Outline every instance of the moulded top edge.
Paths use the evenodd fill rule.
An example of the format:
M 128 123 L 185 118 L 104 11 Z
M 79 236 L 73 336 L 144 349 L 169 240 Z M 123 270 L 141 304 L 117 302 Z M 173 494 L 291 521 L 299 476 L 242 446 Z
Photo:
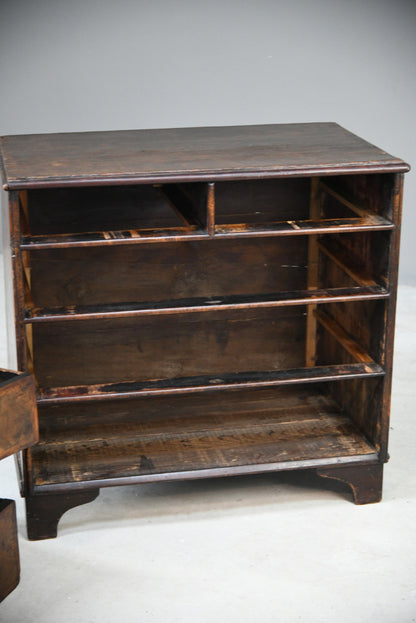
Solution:
M 411 167 L 403 161 L 393 161 L 382 165 L 370 163 L 363 165 L 341 165 L 337 167 L 332 167 L 292 169 L 279 169 L 255 171 L 196 172 L 176 173 L 122 176 L 95 176 L 31 178 L 8 180 L 3 184 L 3 189 L 7 191 L 37 189 L 49 189 L 61 187 L 79 187 L 111 185 L 150 184 L 188 182 L 211 182 L 282 178 L 309 177 L 357 174 L 384 173 L 407 173 Z
M 1 139 L 1 161 L 4 189 L 43 188 L 67 185 L 81 186 L 103 184 L 155 183 L 170 181 L 208 181 L 273 177 L 286 177 L 381 172 L 407 172 L 410 166 L 334 123 L 295 124 L 142 130 L 6 136 Z

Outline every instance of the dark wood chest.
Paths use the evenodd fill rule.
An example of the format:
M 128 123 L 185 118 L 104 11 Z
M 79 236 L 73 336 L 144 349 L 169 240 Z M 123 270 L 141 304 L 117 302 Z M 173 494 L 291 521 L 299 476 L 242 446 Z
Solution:
M 324 476 L 349 482 L 357 504 L 379 501 L 387 449 L 403 177 L 408 165 L 332 123 L 82 133 L 4 137 L 2 141 L 5 205 L 10 224 L 9 244 L 18 368 L 35 374 L 40 431 L 40 443 L 23 453 L 21 461 L 30 539 L 55 536 L 58 519 L 66 509 L 93 499 L 101 487 L 164 480 L 199 478 L 309 468 Z

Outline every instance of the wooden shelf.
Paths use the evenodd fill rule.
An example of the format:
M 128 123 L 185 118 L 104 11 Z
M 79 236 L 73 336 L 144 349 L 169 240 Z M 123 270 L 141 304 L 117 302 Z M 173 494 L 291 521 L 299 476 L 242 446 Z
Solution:
M 220 377 L 208 376 L 187 377 L 149 381 L 133 381 L 96 385 L 38 389 L 38 405 L 53 404 L 127 398 L 143 396 L 178 394 L 264 387 L 310 382 L 312 383 L 328 381 L 384 376 L 385 372 L 381 366 L 367 358 L 366 362 L 339 365 L 319 366 L 287 370 L 236 373 L 226 374 Z
M 367 216 L 350 218 L 287 221 L 264 224 L 233 224 L 217 225 L 215 229 L 215 236 L 222 237 L 230 237 L 267 236 L 276 235 L 280 236 L 291 235 L 312 235 L 317 234 L 321 235 L 333 233 L 344 233 L 358 231 L 366 231 L 389 230 L 394 229 L 394 225 L 388 220 L 380 216 L 369 214 Z
M 260 295 L 242 295 L 219 297 L 198 298 L 157 302 L 108 305 L 73 306 L 58 308 L 43 308 L 29 307 L 26 311 L 25 323 L 30 324 L 41 322 L 129 317 L 148 315 L 165 315 L 181 313 L 196 313 L 206 311 L 215 311 L 239 309 L 254 309 L 264 307 L 277 307 L 336 302 L 346 300 L 350 301 L 373 300 L 388 298 L 389 292 L 384 288 L 375 284 L 368 286 L 345 288 L 320 289 L 275 293 Z
M 95 485 L 100 486 L 184 477 L 184 472 L 193 477 L 258 472 L 314 465 L 318 466 L 344 462 L 377 460 L 377 452 L 347 416 L 341 413 L 335 402 L 315 390 L 298 387 L 268 400 L 266 410 L 263 399 L 252 403 L 245 410 L 226 413 L 226 420 L 218 405 L 216 412 L 205 411 L 203 401 L 196 403 L 192 415 L 164 412 L 152 416 L 146 414 L 146 409 L 125 421 L 113 414 L 108 417 L 80 416 L 81 422 L 60 421 L 59 412 L 52 418 L 42 420 L 42 442 L 32 450 L 32 462 L 34 474 L 34 488 L 36 492 Z
M 202 240 L 211 236 L 207 231 L 199 229 L 195 226 L 158 230 L 136 230 L 93 232 L 82 234 L 74 234 L 23 236 L 19 246 L 23 250 L 34 250 L 64 248 L 86 247 L 108 245 L 154 243 Z M 215 227 L 215 233 L 210 237 L 219 238 L 259 237 L 325 234 L 367 231 L 379 231 L 392 230 L 395 226 L 385 218 L 376 216 L 369 216 L 346 219 L 330 219 L 314 221 L 288 221 L 266 224 L 241 224 L 219 225 Z
M 168 241 L 181 241 L 200 240 L 208 237 L 208 233 L 193 227 L 178 227 L 174 228 L 161 230 L 136 230 L 93 232 L 84 234 L 72 234 L 33 236 L 23 236 L 21 244 L 19 245 L 22 250 L 32 250 L 87 247 L 109 245 L 151 243 L 158 243 Z

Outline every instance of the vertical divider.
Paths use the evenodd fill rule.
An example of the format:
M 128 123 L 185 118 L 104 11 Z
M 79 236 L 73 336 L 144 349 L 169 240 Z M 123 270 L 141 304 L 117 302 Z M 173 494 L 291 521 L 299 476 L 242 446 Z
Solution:
M 27 191 L 19 191 L 20 215 L 20 228 L 22 236 L 29 236 L 30 232 L 28 210 L 28 195 Z M 30 292 L 31 281 L 30 258 L 28 251 L 22 251 L 22 262 L 24 273 L 25 283 Z
M 33 325 L 26 325 L 25 330 L 26 328 L 26 333 L 27 355 L 27 371 L 32 374 L 34 374 L 34 368 L 33 345 Z
M 306 367 L 312 367 L 316 365 L 317 335 L 317 320 L 316 316 L 317 304 L 309 304 L 307 308 L 306 333 L 306 340 L 305 363 Z M 318 289 L 319 284 L 319 253 L 318 236 L 314 235 L 310 235 L 308 239 L 308 251 L 307 286 L 308 290 Z M 315 220 L 319 219 L 321 210 L 321 192 L 319 186 L 320 182 L 319 178 L 311 178 L 310 205 L 310 219 Z
M 207 192 L 207 230 L 209 235 L 214 237 L 215 233 L 215 182 L 209 182 Z
M 19 191 L 19 199 L 21 210 L 21 230 L 23 235 L 30 235 L 29 225 L 28 204 L 28 195 L 27 191 Z

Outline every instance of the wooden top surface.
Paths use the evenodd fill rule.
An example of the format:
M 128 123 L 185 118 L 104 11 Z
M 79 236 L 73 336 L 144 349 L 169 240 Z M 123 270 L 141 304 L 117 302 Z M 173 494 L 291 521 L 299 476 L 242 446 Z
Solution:
M 139 182 L 193 181 L 255 178 L 264 176 L 279 177 L 360 172 L 404 172 L 410 170 L 407 164 L 363 140 L 334 123 L 295 124 L 142 130 L 5 136 L 0 140 L 4 189 L 42 188 L 69 185 L 117 184 Z

